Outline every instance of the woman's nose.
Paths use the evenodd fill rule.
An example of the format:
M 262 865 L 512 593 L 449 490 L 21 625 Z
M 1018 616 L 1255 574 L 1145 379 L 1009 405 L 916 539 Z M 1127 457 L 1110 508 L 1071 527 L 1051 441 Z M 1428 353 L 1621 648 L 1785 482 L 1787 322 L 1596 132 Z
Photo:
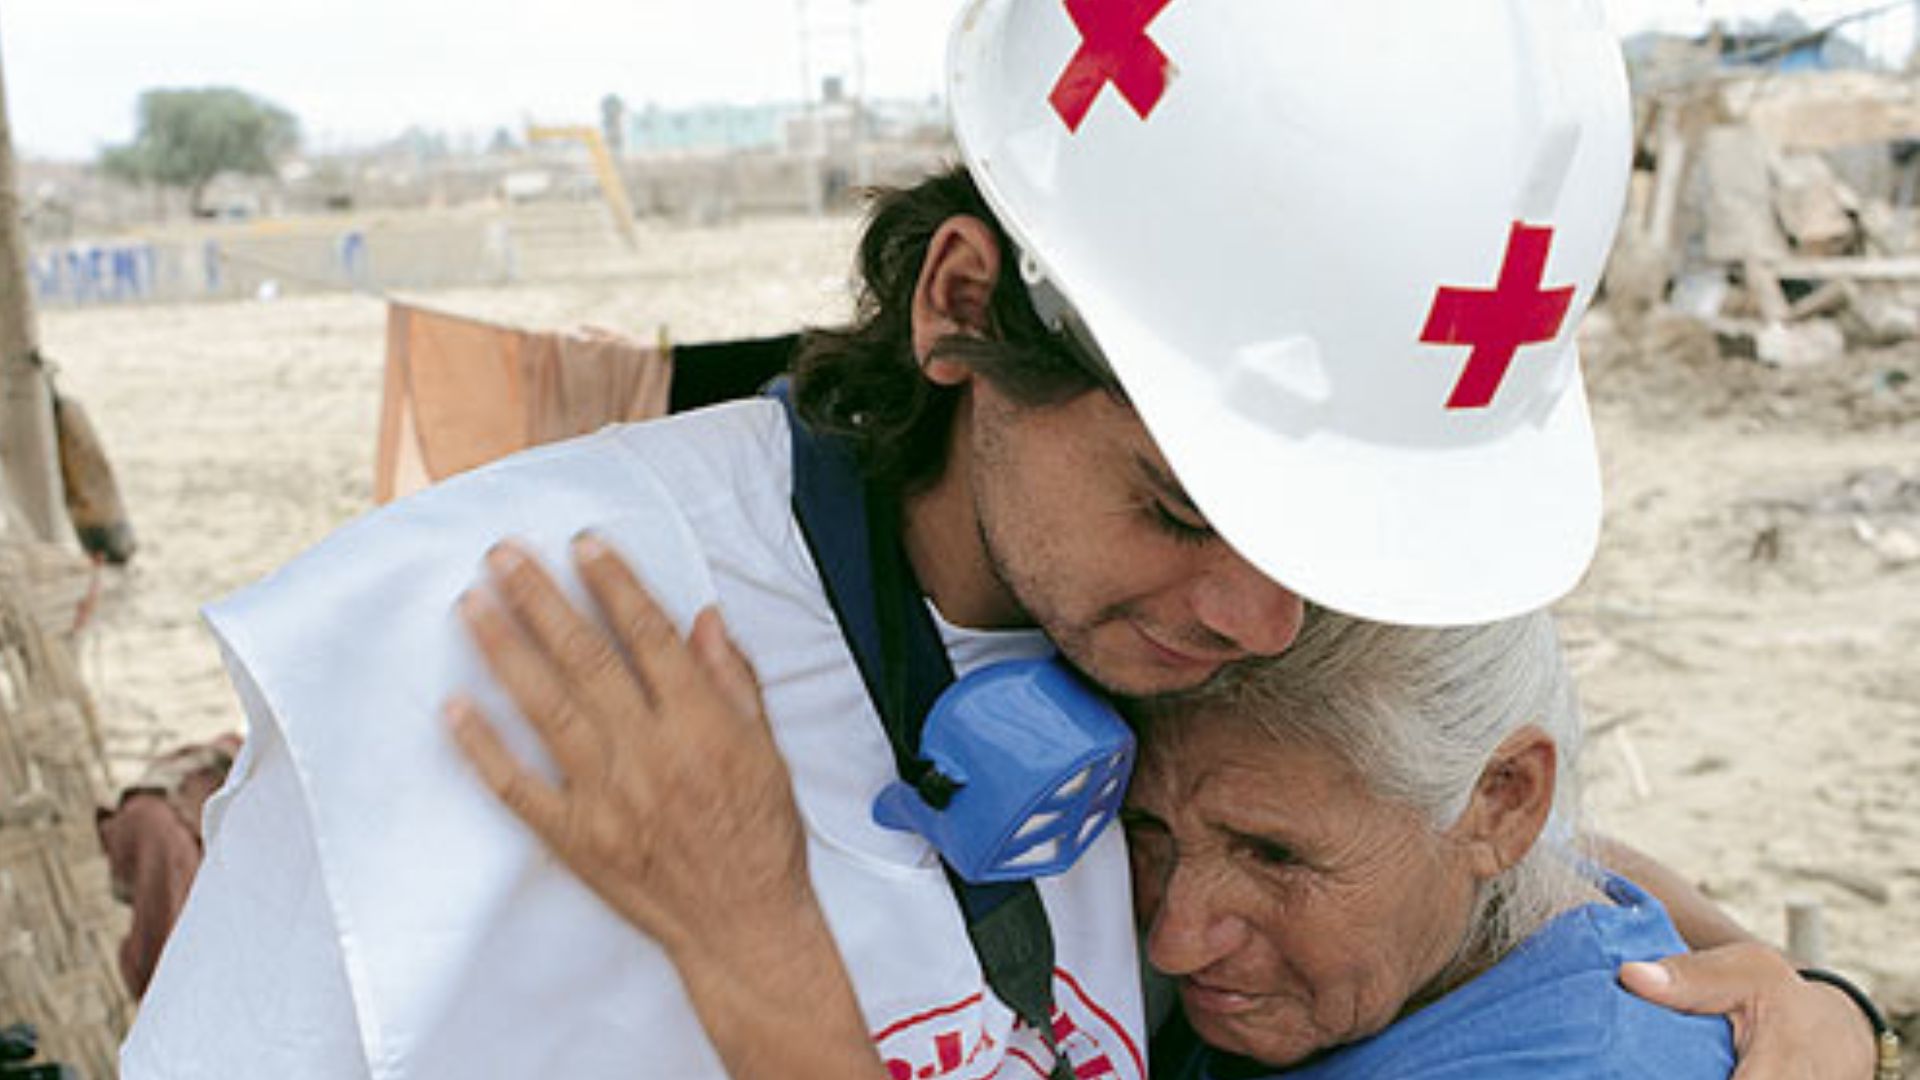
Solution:
M 1237 950 L 1246 940 L 1246 924 L 1231 912 L 1224 902 L 1224 882 L 1216 875 L 1210 875 L 1177 864 L 1166 876 L 1158 893 L 1158 907 L 1152 916 L 1147 938 L 1148 959 L 1155 969 L 1177 977 L 1201 971 Z
M 1222 546 L 1217 561 L 1195 582 L 1192 602 L 1197 621 L 1250 656 L 1272 656 L 1285 650 L 1298 634 L 1304 615 L 1304 603 L 1296 593 L 1263 574 L 1235 551 Z

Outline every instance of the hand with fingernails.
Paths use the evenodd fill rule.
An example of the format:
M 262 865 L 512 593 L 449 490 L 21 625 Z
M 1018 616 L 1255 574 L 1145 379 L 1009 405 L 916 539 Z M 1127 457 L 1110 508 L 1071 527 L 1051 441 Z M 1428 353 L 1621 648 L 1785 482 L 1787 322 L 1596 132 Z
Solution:
M 1656 1004 L 1694 1014 L 1726 1016 L 1731 1026 L 1738 1065 L 1731 1080 L 1797 1080 L 1816 1077 L 1837 1080 L 1864 1080 L 1875 1075 L 1875 1048 L 1859 1010 L 1845 994 L 1828 985 L 1803 979 L 1779 951 L 1758 941 L 1747 941 L 1650 962 L 1622 964 L 1620 980 L 1628 990 Z
M 717 608 L 700 611 L 685 639 L 607 544 L 587 534 L 573 544 L 575 568 L 611 633 L 572 607 L 551 576 L 518 545 L 503 542 L 487 554 L 491 593 L 476 587 L 461 598 L 459 612 L 495 676 L 537 734 L 560 772 L 554 783 L 515 758 L 473 698 L 455 696 L 444 708 L 452 735 L 487 787 L 576 875 L 625 920 L 660 943 L 679 970 L 694 1004 L 732 1076 L 883 1076 L 807 873 L 805 839 L 785 764 L 773 742 L 752 668 L 727 635 Z M 774 1046 L 821 1048 L 776 1061 L 763 1051 Z

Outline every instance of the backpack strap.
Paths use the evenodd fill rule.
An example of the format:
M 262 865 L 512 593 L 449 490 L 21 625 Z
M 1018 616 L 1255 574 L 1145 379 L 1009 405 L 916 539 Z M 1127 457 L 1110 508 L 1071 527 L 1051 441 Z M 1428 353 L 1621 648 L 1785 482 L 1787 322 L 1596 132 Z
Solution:
M 795 411 L 789 386 L 783 378 L 768 391 L 785 405 L 792 438 L 794 512 L 843 634 L 885 728 L 901 779 L 917 785 L 929 768 L 919 755 L 920 734 L 930 708 L 953 679 L 950 661 L 903 550 L 898 497 L 865 481 L 847 442 L 811 432 Z M 1048 916 L 1033 881 L 970 884 L 947 866 L 947 877 L 966 918 L 970 940 L 989 986 L 999 998 L 1040 1035 L 1054 1056 L 1053 1076 L 1071 1078 L 1071 1065 L 1058 1048 L 1052 1028 L 1054 948 Z

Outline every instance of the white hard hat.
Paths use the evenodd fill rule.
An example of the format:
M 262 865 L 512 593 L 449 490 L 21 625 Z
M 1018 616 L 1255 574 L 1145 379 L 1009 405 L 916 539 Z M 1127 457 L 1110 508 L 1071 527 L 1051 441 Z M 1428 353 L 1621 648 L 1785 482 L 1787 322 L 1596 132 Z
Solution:
M 1630 151 L 1629 97 L 1619 51 L 1594 0 L 971 0 L 954 27 L 948 64 L 955 133 L 976 182 L 1021 251 L 1030 283 L 1043 279 L 1077 313 L 1196 505 L 1220 534 L 1263 572 L 1317 603 L 1369 619 L 1416 624 L 1465 624 L 1502 618 L 1543 606 L 1572 589 L 1593 555 L 1600 517 L 1599 470 L 1573 336 L 1598 282 L 1624 203 Z

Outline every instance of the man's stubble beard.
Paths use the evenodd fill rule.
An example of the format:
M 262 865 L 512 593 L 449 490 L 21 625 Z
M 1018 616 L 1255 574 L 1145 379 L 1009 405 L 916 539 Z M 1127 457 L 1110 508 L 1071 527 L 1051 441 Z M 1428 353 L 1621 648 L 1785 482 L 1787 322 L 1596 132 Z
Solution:
M 1046 635 L 1065 660 L 1105 694 L 1126 706 L 1177 707 L 1231 693 L 1243 680 L 1275 657 L 1252 656 L 1226 662 L 1195 686 L 1159 691 L 1134 692 L 1110 684 L 1084 662 L 1094 630 L 1110 624 L 1135 621 L 1132 605 L 1124 602 L 1106 607 L 1085 623 L 1065 624 L 1051 608 L 1034 600 L 1043 592 L 1028 585 L 1026 579 L 1014 571 L 995 540 L 983 499 L 976 493 L 974 517 L 980 546 L 990 573 L 1032 623 Z

